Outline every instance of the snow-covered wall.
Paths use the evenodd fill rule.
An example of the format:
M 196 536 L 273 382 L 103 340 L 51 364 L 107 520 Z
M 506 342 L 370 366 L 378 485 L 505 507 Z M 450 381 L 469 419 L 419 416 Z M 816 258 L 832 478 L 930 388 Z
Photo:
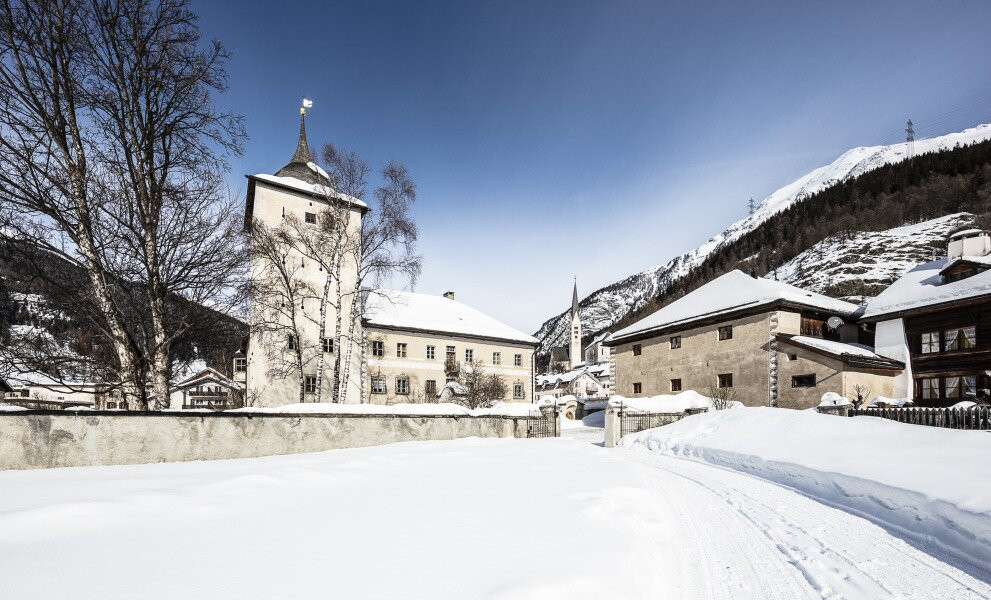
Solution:
M 903 319 L 893 319 L 877 322 L 875 334 L 875 352 L 882 356 L 903 362 L 907 367 L 895 378 L 893 390 L 893 398 L 912 398 L 914 392 L 912 384 L 912 374 L 910 356 L 905 332 Z
M 467 437 L 526 437 L 526 417 L 494 416 L 408 415 L 280 415 L 202 413 L 189 416 L 163 413 L 110 415 L 102 414 L 17 413 L 0 413 L 0 470 L 228 459 L 323 451 L 333 449 L 370 446 L 414 440 L 446 440 Z

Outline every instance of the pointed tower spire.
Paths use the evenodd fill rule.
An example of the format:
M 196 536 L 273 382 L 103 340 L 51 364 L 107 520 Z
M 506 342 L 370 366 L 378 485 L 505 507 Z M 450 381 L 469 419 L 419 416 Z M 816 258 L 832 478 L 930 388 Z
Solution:
M 577 315 L 579 307 L 579 303 L 577 291 L 577 278 L 575 275 L 574 281 L 573 296 L 572 311 L 572 315 Z
M 302 106 L 299 111 L 300 117 L 299 135 L 296 148 L 289 163 L 277 172 L 276 176 L 291 177 L 315 184 L 330 185 L 330 181 L 315 166 L 315 162 L 308 145 L 305 124 L 306 109 L 312 106 L 312 102 L 304 97 Z
M 579 308 L 579 303 L 577 291 L 577 278 L 575 275 L 573 291 L 573 298 L 571 314 L 571 331 L 569 347 L 569 352 L 570 368 L 574 369 L 579 364 L 583 361 L 582 356 L 581 339 L 582 335 Z

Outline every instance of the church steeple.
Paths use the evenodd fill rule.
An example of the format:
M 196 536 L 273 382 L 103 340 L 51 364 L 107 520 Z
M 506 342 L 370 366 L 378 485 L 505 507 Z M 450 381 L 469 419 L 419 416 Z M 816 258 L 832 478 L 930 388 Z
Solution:
M 308 144 L 305 125 L 306 108 L 313 105 L 311 101 L 304 99 L 303 106 L 300 110 L 300 120 L 299 135 L 296 149 L 288 164 L 276 172 L 276 176 L 293 177 L 313 184 L 330 185 L 330 181 L 315 166 L 315 162 Z
M 572 369 L 583 362 L 582 354 L 581 339 L 582 335 L 577 288 L 577 279 L 575 278 L 573 290 L 573 299 L 571 313 L 571 325 L 569 351 L 569 357 Z

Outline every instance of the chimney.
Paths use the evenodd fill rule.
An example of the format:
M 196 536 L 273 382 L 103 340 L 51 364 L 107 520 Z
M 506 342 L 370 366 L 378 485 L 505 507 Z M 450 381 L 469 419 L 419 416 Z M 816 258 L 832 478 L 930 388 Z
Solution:
M 969 229 L 954 233 L 949 238 L 947 249 L 947 257 L 951 260 L 968 256 L 975 257 L 982 257 L 991 253 L 991 237 L 987 232 L 977 229 Z
M 448 291 L 443 294 L 443 297 L 447 299 L 454 300 L 455 298 L 455 293 L 452 291 Z

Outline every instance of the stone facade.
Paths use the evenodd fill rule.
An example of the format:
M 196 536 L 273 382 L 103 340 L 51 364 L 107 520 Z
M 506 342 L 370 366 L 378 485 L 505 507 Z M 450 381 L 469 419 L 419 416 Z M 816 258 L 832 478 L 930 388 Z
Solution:
M 504 401 L 531 402 L 533 398 L 533 346 L 520 342 L 504 341 L 442 333 L 432 333 L 410 330 L 402 330 L 365 325 L 364 393 L 364 402 L 386 404 L 413 402 L 434 402 L 448 380 L 450 366 L 456 367 L 474 361 L 480 362 L 485 373 L 499 374 L 507 385 L 507 395 Z M 374 386 L 373 378 L 384 378 L 384 392 L 381 385 Z M 448 347 L 453 347 L 453 365 L 448 364 Z M 383 356 L 376 356 L 375 347 L 380 343 Z M 427 387 L 432 382 L 432 390 Z
M 818 405 L 823 392 L 834 391 L 848 397 L 856 397 L 854 386 L 859 384 L 870 390 L 872 396 L 891 394 L 895 373 L 851 368 L 838 358 L 790 346 L 775 337 L 780 334 L 800 335 L 801 312 L 779 309 L 739 317 L 716 323 L 674 331 L 640 340 L 623 342 L 613 348 L 615 393 L 628 397 L 646 397 L 680 391 L 693 390 L 704 395 L 718 393 L 721 374 L 724 386 L 731 377 L 731 398 L 749 406 L 778 406 L 790 408 L 809 408 Z M 856 341 L 857 327 L 851 324 L 844 324 L 839 329 L 840 342 Z M 814 374 L 816 383 L 811 387 L 795 386 L 793 377 Z M 732 327 L 732 338 L 720 339 L 720 328 Z M 634 351 L 634 346 L 639 346 L 639 356 Z

